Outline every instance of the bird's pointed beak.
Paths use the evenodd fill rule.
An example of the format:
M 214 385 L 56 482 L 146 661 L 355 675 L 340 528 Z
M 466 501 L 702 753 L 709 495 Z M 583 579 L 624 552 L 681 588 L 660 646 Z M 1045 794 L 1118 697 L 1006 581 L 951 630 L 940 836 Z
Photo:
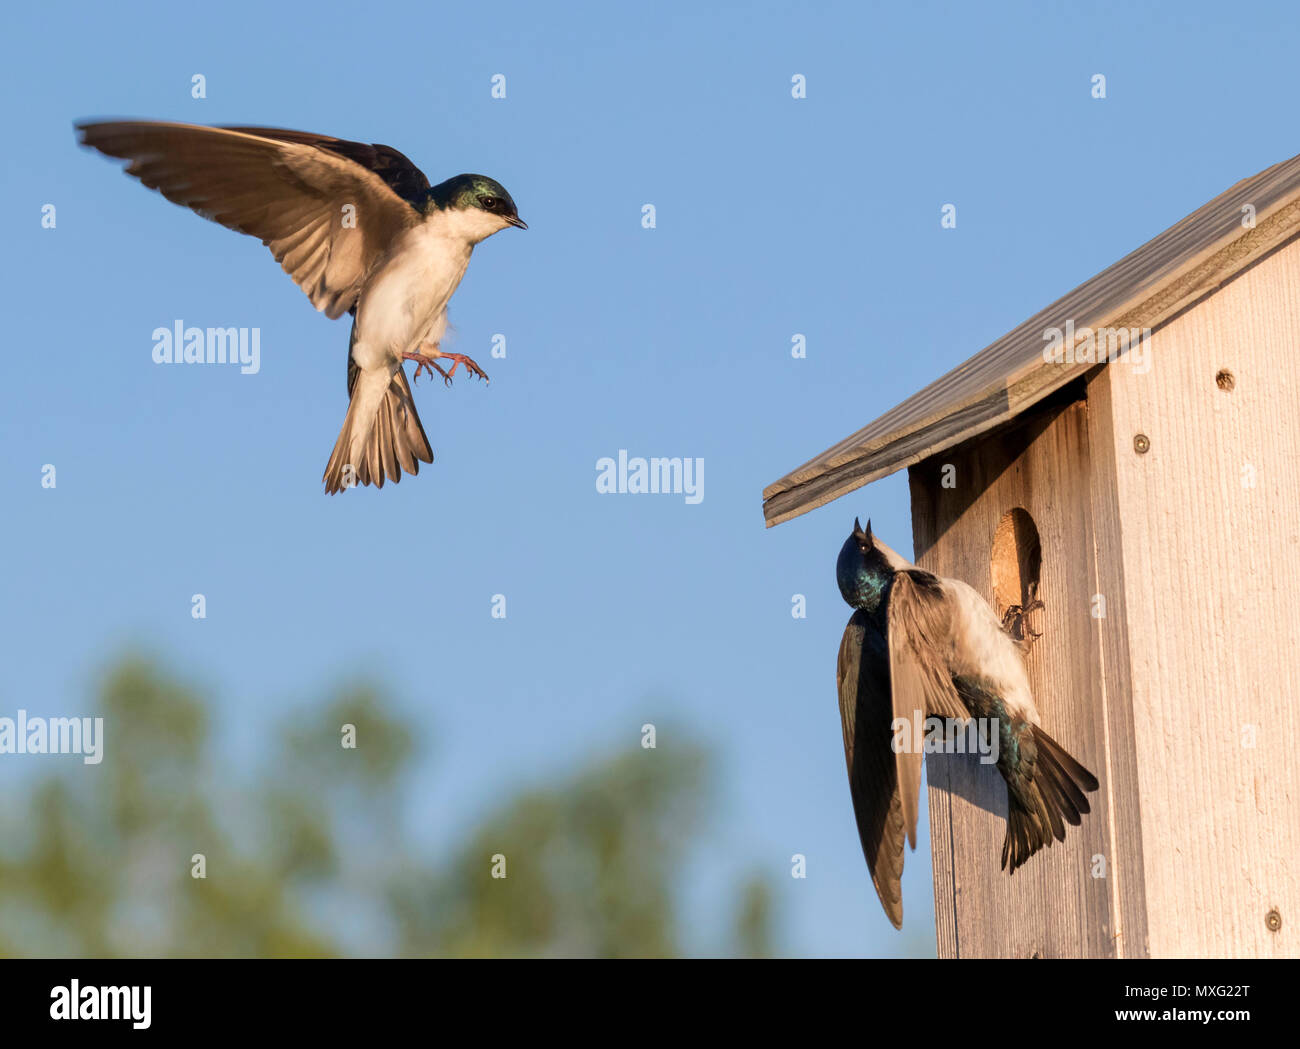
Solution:
M 511 225 L 524 230 L 528 229 L 527 224 L 517 216 L 513 216 L 507 219 L 510 225 Z

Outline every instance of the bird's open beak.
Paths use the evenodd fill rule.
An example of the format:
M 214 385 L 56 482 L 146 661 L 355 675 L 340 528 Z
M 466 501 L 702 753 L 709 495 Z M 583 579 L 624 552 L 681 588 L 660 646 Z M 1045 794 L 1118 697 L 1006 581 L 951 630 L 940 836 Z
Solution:
M 508 223 L 518 228 L 526 230 L 528 227 L 526 223 L 516 215 L 507 219 Z

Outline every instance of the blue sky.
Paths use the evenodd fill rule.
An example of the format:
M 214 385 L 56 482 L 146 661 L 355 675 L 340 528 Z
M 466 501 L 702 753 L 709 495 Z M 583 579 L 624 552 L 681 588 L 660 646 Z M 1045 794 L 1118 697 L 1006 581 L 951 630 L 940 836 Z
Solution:
M 784 950 L 797 955 L 893 954 L 933 921 L 927 845 L 908 860 L 905 935 L 890 928 L 869 884 L 852 822 L 834 690 L 835 653 L 848 612 L 834 587 L 833 559 L 856 514 L 903 552 L 912 548 L 905 476 L 897 475 L 769 532 L 762 524 L 760 489 L 904 398 L 1239 179 L 1298 152 L 1294 4 L 847 4 L 623 5 L 234 4 L 25 7 L 10 13 L 2 79 L 10 117 L 3 169 L 9 340 L 0 404 L 6 580 L 0 600 L 0 708 L 79 713 L 104 663 L 129 645 L 153 651 L 220 700 L 219 732 L 236 761 L 257 752 L 259 728 L 343 680 L 378 679 L 426 732 L 427 751 L 410 830 L 433 850 L 453 842 L 507 792 L 637 738 L 642 723 L 682 724 L 718 748 L 722 795 L 706 848 L 686 874 L 706 945 L 718 891 L 736 871 L 769 870 L 777 887 Z M 72 120 L 96 115 L 276 125 L 395 145 L 437 181 L 461 171 L 484 171 L 508 186 L 531 230 L 504 232 L 479 247 L 452 305 L 453 349 L 478 357 L 492 384 L 418 385 L 416 399 L 438 461 L 399 485 L 325 498 L 319 478 L 344 415 L 347 323 L 319 316 L 261 246 L 167 203 L 73 143 Z M 154 365 L 151 332 L 176 322 L 261 328 L 261 371 Z M 595 462 L 618 453 L 705 459 L 705 497 L 597 494 Z M 808 879 L 788 877 L 794 852 L 808 856 Z M 207 620 L 190 618 L 191 594 L 206 595 Z M 940 229 L 943 204 L 958 206 L 957 229 Z M 791 618 L 792 594 L 807 595 L 807 619 Z M 807 336 L 807 359 L 790 357 L 793 334 Z M 1092 74 L 1107 76 L 1107 98 L 1091 98 Z M 490 358 L 492 335 L 506 335 L 506 359 Z M 495 593 L 507 595 L 507 619 L 490 617 Z M 791 98 L 792 75 L 807 77 L 807 98 Z M 40 486 L 45 463 L 57 466 L 57 489 Z M 506 99 L 491 98 L 492 75 L 506 76 Z M 57 206 L 57 228 L 40 226 L 45 203 Z M 206 99 L 191 98 L 193 74 L 206 77 Z M 641 227 L 644 204 L 656 206 L 656 229 Z

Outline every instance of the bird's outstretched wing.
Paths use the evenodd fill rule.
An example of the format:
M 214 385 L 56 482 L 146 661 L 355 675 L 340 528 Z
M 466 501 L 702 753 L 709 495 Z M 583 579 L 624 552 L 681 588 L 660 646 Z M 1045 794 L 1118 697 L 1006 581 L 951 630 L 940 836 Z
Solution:
M 426 200 L 430 184 L 424 173 L 401 152 L 387 145 L 361 143 L 318 134 L 286 129 L 249 126 L 224 126 L 220 129 L 284 141 L 316 146 L 351 160 L 379 176 L 395 194 L 416 208 Z
M 891 752 L 892 708 L 888 645 L 865 611 L 855 611 L 843 634 L 837 665 L 837 686 L 849 785 L 861 844 L 874 886 L 886 913 L 896 929 L 902 926 L 901 875 L 904 862 L 904 824 L 895 759 Z
M 927 716 L 964 719 L 970 717 L 953 684 L 945 652 L 951 632 L 951 612 L 939 578 L 918 568 L 896 572 L 889 592 L 887 611 L 893 717 L 921 727 Z M 897 749 L 895 755 L 904 822 L 910 844 L 915 848 L 923 751 L 920 732 L 911 733 L 910 746 Z
M 354 306 L 368 271 L 401 232 L 419 223 L 420 216 L 407 193 L 422 176 L 398 151 L 296 132 L 243 130 L 161 122 L 125 121 L 78 124 L 82 143 L 110 156 L 130 161 L 125 171 L 169 199 L 231 229 L 260 238 L 316 307 L 334 319 Z

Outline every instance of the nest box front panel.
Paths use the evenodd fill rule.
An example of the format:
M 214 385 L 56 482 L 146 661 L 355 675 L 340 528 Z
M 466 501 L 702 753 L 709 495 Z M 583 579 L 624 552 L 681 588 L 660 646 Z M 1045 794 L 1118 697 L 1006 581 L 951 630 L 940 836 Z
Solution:
M 1088 406 L 1086 400 L 1063 397 L 1002 430 L 976 438 L 910 468 L 915 558 L 927 570 L 964 580 L 990 600 L 1000 618 L 1009 611 L 1029 642 L 1028 669 L 1044 729 L 1099 777 L 1102 790 L 1089 796 L 1093 811 L 1060 842 L 1040 852 L 1011 877 L 999 868 L 999 857 L 1006 826 L 1006 792 L 998 772 L 972 755 L 927 755 L 939 950 L 942 956 L 1060 957 L 1120 955 L 1121 907 L 1113 891 L 1118 857 L 1112 844 L 1101 642 L 1095 602 L 1097 587 Z M 1140 927 L 1138 953 L 1144 953 Z

